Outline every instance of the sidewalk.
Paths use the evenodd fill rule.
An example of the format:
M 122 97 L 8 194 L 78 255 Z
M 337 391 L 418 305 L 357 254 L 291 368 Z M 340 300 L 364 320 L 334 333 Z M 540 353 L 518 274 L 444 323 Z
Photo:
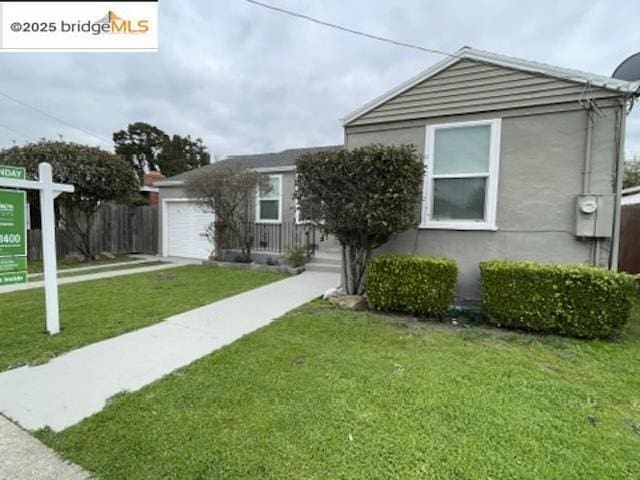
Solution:
M 323 294 L 326 290 L 339 284 L 339 274 L 324 272 L 306 272 L 172 317 L 161 323 L 72 351 L 39 366 L 18 368 L 0 373 L 0 412 L 17 422 L 26 429 L 33 430 L 48 426 L 55 431 L 60 431 L 103 409 L 109 398 L 123 391 L 134 391 L 212 352 L 265 325 L 289 311 Z M 94 315 L 100 312 L 86 312 Z
M 0 414 L 0 480 L 83 480 L 89 478 L 89 474 L 81 468 L 62 459 L 57 454 L 28 433 Z
M 183 266 L 179 263 L 168 263 L 162 265 L 135 267 L 135 268 L 106 271 L 90 274 L 83 274 L 76 276 L 66 276 L 58 278 L 58 285 L 62 285 L 94 280 L 110 278 L 133 274 L 150 272 Z M 45 287 L 43 279 L 42 281 L 37 281 L 0 287 L 0 294 Z M 58 274 L 67 272 L 65 270 L 59 270 Z

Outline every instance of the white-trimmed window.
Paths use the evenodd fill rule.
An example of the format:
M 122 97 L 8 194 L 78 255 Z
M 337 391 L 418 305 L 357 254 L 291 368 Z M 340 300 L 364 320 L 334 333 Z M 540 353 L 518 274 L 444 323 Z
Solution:
M 426 132 L 425 161 L 427 169 L 424 185 L 421 228 L 429 228 L 468 230 L 496 230 L 496 221 L 500 136 L 501 122 L 499 118 L 494 120 L 453 123 L 427 126 Z
M 257 221 L 265 223 L 280 223 L 282 218 L 282 175 L 268 175 L 268 188 L 260 188 L 257 197 Z

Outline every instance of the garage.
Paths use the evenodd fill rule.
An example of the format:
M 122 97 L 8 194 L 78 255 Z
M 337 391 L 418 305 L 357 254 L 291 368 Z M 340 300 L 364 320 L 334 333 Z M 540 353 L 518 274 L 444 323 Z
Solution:
M 164 243 L 163 255 L 167 256 L 200 259 L 207 259 L 211 254 L 213 246 L 207 239 L 206 232 L 208 226 L 214 221 L 214 215 L 204 211 L 194 202 L 181 200 L 165 200 L 164 205 L 163 231 Z

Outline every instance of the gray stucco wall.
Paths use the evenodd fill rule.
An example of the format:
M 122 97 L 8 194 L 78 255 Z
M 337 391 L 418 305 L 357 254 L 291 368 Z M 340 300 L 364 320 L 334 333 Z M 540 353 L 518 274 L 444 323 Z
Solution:
M 562 263 L 588 263 L 592 255 L 593 240 L 582 240 L 574 237 L 575 207 L 576 194 L 581 193 L 586 131 L 586 113 L 579 107 L 573 110 L 565 105 L 564 110 L 541 106 L 534 110 L 498 112 L 420 120 L 408 122 L 346 127 L 345 140 L 348 149 L 372 143 L 397 144 L 414 144 L 423 156 L 425 143 L 425 128 L 428 123 L 455 122 L 476 119 L 502 118 L 497 216 L 497 231 L 465 231 L 416 229 L 397 235 L 379 251 L 407 252 L 453 258 L 457 261 L 459 269 L 457 301 L 462 303 L 479 300 L 479 261 L 493 258 L 524 259 Z M 612 193 L 616 154 L 614 129 L 616 108 L 604 108 L 605 118 L 597 118 L 593 138 L 593 161 L 591 193 Z M 607 262 L 609 246 L 607 241 L 602 248 L 601 262 Z

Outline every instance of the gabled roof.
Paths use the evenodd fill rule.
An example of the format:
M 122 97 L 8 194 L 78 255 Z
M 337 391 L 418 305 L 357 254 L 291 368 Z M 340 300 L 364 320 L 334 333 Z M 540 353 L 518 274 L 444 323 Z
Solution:
M 293 169 L 297 160 L 302 154 L 315 153 L 323 151 L 333 151 L 342 149 L 344 145 L 330 145 L 328 146 L 310 147 L 289 149 L 278 152 L 258 154 L 240 155 L 233 155 L 212 165 L 229 164 L 237 164 L 247 168 L 265 171 L 284 171 Z M 206 169 L 211 167 L 211 164 L 198 169 L 185 172 L 156 183 L 155 186 L 178 186 L 183 184 L 185 179 L 194 172 L 202 169 Z
M 346 125 L 379 106 L 413 87 L 437 74 L 461 60 L 466 59 L 504 67 L 527 72 L 535 73 L 551 77 L 589 85 L 617 92 L 632 94 L 637 94 L 640 89 L 640 81 L 631 82 L 571 69 L 564 68 L 484 51 L 465 46 L 449 57 L 437 63 L 410 79 L 348 114 L 342 120 L 342 124 Z

